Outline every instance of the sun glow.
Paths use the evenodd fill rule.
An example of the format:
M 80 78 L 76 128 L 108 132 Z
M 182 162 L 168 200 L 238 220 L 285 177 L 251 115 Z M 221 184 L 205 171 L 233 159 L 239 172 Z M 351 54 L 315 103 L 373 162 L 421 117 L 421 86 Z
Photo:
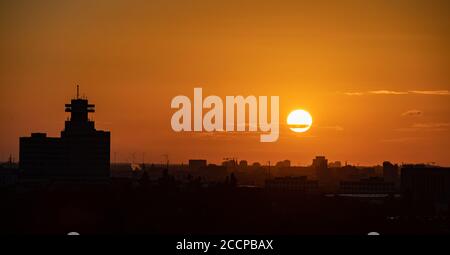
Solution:
M 305 132 L 310 129 L 310 128 L 312 124 L 312 117 L 309 112 L 299 109 L 293 111 L 288 115 L 287 119 L 287 123 L 291 130 L 298 133 Z

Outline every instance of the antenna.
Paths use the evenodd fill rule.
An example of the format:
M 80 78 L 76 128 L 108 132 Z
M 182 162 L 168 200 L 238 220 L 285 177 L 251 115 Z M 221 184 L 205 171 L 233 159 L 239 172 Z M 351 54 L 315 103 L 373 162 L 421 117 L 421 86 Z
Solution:
M 77 94 L 76 99 L 79 99 L 79 85 L 77 85 Z
M 166 159 L 166 165 L 168 171 L 169 168 L 169 156 L 170 155 L 166 154 L 161 155 Z

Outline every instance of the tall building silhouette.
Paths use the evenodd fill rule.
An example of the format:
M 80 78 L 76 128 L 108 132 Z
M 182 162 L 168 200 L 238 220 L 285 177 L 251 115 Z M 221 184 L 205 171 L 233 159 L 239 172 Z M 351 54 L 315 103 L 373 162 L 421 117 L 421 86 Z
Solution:
M 65 105 L 65 111 L 71 114 L 70 119 L 65 122 L 65 128 L 61 133 L 61 137 L 49 137 L 44 133 L 32 133 L 30 137 L 20 137 L 19 165 L 24 176 L 31 177 L 67 177 L 90 178 L 107 178 L 110 174 L 110 132 L 96 130 L 94 121 L 89 119 L 89 113 L 95 112 L 95 105 L 89 103 L 87 99 L 79 97 L 78 88 L 77 86 L 77 97 L 71 100 L 71 103 Z
M 313 159 L 312 166 L 316 173 L 316 178 L 317 176 L 318 180 L 323 181 L 327 180 L 329 176 L 328 161 L 325 156 L 317 156 Z
M 383 164 L 383 176 L 386 181 L 397 183 L 399 182 L 399 168 L 397 164 L 393 164 L 388 161 L 384 161 Z

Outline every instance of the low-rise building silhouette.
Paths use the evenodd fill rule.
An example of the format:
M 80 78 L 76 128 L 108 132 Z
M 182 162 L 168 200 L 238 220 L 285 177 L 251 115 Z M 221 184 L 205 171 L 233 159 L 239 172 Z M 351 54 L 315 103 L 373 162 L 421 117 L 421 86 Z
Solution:
M 17 166 L 13 161 L 12 156 L 10 156 L 9 161 L 9 162 L 2 164 L 0 164 L 0 188 L 5 187 L 12 186 L 16 184 L 18 179 L 18 171 Z
M 189 162 L 189 169 L 192 170 L 199 170 L 201 168 L 205 168 L 207 165 L 207 160 L 201 159 L 190 159 Z

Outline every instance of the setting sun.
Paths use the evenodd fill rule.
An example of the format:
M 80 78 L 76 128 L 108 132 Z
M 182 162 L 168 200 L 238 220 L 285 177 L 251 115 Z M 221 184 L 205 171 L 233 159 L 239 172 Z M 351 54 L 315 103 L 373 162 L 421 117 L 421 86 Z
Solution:
M 290 113 L 287 118 L 287 123 L 290 127 L 291 130 L 298 133 L 305 132 L 310 129 L 310 128 L 312 124 L 312 117 L 309 112 L 299 109 L 300 110 L 295 110 Z

